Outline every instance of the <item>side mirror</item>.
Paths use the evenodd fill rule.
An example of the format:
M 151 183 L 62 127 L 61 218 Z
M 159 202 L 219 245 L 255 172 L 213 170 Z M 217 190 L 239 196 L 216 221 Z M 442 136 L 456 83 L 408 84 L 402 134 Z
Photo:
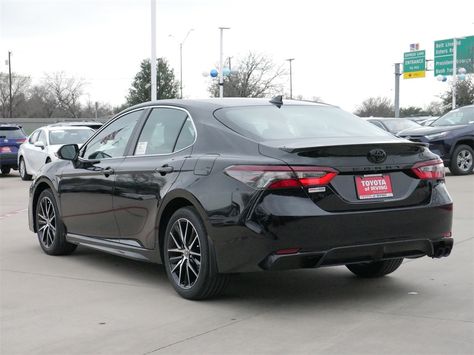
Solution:
M 64 145 L 58 150 L 57 155 L 60 159 L 73 161 L 77 159 L 79 152 L 79 148 L 77 144 L 68 144 Z
M 34 146 L 39 148 L 44 149 L 45 146 L 43 142 L 41 141 L 36 141 L 34 144 Z

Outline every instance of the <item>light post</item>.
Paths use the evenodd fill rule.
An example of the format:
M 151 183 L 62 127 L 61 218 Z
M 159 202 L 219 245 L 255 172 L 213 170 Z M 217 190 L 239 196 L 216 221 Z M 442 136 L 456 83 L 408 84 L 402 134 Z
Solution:
M 190 29 L 189 29 L 186 35 L 183 40 L 179 43 L 180 55 L 180 98 L 183 99 L 183 46 L 190 33 L 195 30 L 192 28 Z M 172 37 L 176 39 L 176 37 L 170 34 L 169 37 Z
M 151 101 L 155 101 L 157 98 L 157 78 L 156 55 L 156 0 L 151 0 L 151 58 L 150 62 L 151 68 Z
M 290 58 L 285 60 L 289 62 L 289 68 L 290 84 L 290 99 L 292 99 L 292 61 L 296 58 Z
M 11 51 L 9 51 L 8 53 L 8 57 L 9 75 L 9 117 L 12 118 L 12 102 L 13 104 L 12 95 L 12 82 L 11 63 Z
M 223 31 L 231 28 L 229 27 L 219 27 L 220 33 L 220 54 L 219 71 L 218 73 L 219 77 L 219 97 L 223 99 L 223 78 L 224 80 L 223 71 Z

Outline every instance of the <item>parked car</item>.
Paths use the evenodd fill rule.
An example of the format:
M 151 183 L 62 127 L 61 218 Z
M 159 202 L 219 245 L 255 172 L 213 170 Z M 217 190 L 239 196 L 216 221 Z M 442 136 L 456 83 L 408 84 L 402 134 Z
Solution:
M 401 118 L 368 118 L 367 121 L 395 135 L 399 133 L 400 131 L 411 128 L 417 128 L 422 126 L 416 122 L 412 120 Z
M 452 202 L 446 189 L 442 161 L 422 144 L 398 138 L 349 113 L 331 105 L 282 100 L 280 96 L 271 100 L 253 99 L 168 100 L 144 103 L 121 112 L 100 129 L 80 148 L 74 144 L 65 145 L 57 152 L 60 160 L 45 166 L 30 188 L 29 228 L 36 233 L 41 247 L 46 254 L 55 255 L 72 253 L 78 244 L 137 260 L 163 263 L 170 282 L 182 297 L 193 299 L 209 298 L 222 291 L 232 273 L 343 265 L 360 277 L 379 277 L 395 271 L 405 258 L 448 256 L 451 250 Z
M 18 164 L 21 180 L 29 180 L 38 173 L 42 166 L 58 159 L 56 153 L 63 144 L 82 144 L 94 133 L 93 129 L 86 127 L 62 126 L 53 125 L 40 128 L 34 131 L 28 138 L 26 142 L 22 144 L 18 152 Z
M 470 174 L 473 170 L 474 144 L 474 105 L 469 105 L 451 111 L 433 122 L 428 126 L 412 129 L 405 130 L 399 133 L 400 136 L 416 142 L 424 142 L 429 144 L 430 150 L 439 155 L 442 159 L 444 163 L 454 175 L 463 175 Z
M 0 124 L 0 165 L 1 173 L 5 175 L 10 173 L 11 169 L 18 170 L 17 159 L 18 150 L 20 146 L 26 139 L 26 135 L 21 126 L 13 124 Z
M 87 127 L 91 128 L 95 130 L 99 129 L 103 124 L 103 123 L 96 121 L 64 121 L 66 122 L 61 122 L 49 125 L 52 126 L 72 126 Z

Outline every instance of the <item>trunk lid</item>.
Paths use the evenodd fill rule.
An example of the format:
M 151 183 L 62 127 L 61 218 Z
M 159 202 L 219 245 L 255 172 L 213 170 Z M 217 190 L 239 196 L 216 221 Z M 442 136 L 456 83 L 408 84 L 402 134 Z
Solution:
M 344 211 L 401 207 L 421 205 L 429 202 L 431 195 L 432 182 L 418 179 L 411 169 L 416 162 L 438 158 L 430 152 L 423 143 L 417 143 L 394 137 L 350 137 L 348 138 L 336 138 L 263 141 L 259 146 L 259 151 L 263 155 L 278 159 L 290 166 L 316 166 L 329 167 L 337 170 L 338 174 L 327 186 L 316 188 L 305 188 L 308 197 L 321 208 L 327 211 Z M 362 190 L 366 184 L 372 193 L 365 194 Z M 390 185 L 386 188 L 382 187 L 370 187 L 381 183 Z M 379 195 L 376 189 L 381 189 Z

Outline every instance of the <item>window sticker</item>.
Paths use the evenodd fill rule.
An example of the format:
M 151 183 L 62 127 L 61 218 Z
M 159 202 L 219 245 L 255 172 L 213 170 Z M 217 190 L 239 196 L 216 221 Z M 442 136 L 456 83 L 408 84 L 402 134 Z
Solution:
M 148 142 L 138 142 L 135 153 L 135 155 L 144 155 L 146 151 L 147 145 Z

